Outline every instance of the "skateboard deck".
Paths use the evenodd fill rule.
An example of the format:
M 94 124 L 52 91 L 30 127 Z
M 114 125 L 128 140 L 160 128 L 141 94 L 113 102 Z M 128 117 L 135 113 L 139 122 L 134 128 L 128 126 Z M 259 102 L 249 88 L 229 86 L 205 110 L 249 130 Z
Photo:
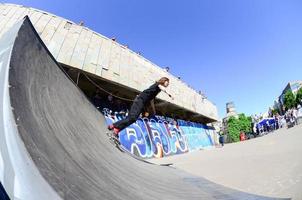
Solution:
M 110 132 L 106 133 L 109 138 L 110 143 L 114 145 L 117 149 L 123 152 L 125 151 L 121 148 L 121 146 L 120 141 L 118 140 L 119 139 L 113 136 L 114 133 L 112 131 L 108 131 Z
M 129 155 L 130 156 L 135 159 L 143 162 L 146 163 L 154 165 L 165 166 L 170 166 L 174 164 L 172 163 L 160 164 L 156 164 L 148 161 L 134 154 L 133 154 L 123 147 L 120 142 L 117 138 L 113 136 L 114 132 L 113 131 L 109 131 L 106 133 L 109 138 L 110 143 L 114 145 L 118 150 Z

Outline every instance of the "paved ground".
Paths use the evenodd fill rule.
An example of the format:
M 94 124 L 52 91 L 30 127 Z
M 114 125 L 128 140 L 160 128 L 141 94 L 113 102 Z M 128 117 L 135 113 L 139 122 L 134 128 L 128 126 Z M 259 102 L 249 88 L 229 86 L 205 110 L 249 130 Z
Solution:
M 186 154 L 169 157 L 161 159 L 152 160 L 152 162 L 162 163 L 173 162 L 175 167 L 191 173 L 205 178 L 216 183 L 239 190 L 261 195 L 276 197 L 291 197 L 294 199 L 302 199 L 302 125 L 291 128 L 279 130 L 265 136 L 239 143 L 225 145 L 223 148 L 216 148 L 208 150 L 202 150 Z

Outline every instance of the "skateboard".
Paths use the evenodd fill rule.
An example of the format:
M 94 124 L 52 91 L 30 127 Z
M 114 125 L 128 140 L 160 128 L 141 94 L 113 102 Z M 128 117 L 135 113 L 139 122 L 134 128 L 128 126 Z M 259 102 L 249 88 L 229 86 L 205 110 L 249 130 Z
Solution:
M 113 136 L 113 134 L 116 134 L 112 131 L 110 130 L 109 129 L 107 133 L 106 133 L 109 138 L 110 143 L 114 145 L 116 148 L 122 152 L 124 152 L 124 150 L 123 150 L 120 142 L 118 138 Z
M 135 159 L 143 162 L 149 164 L 163 166 L 169 166 L 173 165 L 173 163 L 161 164 L 156 164 L 148 161 L 130 152 L 122 146 L 118 138 L 117 138 L 112 135 L 116 133 L 112 132 L 114 131 L 108 130 L 108 132 L 106 133 L 109 138 L 110 143 L 114 145 L 118 150 L 129 155 L 130 156 Z

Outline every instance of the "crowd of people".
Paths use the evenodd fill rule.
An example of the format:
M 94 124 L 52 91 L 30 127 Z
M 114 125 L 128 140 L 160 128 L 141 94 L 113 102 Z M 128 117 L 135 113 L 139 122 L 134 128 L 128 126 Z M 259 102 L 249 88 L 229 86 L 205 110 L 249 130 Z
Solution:
M 285 113 L 284 117 L 286 121 L 288 127 L 292 127 L 298 124 L 298 109 L 294 108 L 291 109 L 290 109 Z
M 290 128 L 298 124 L 298 109 L 294 108 L 287 110 L 285 114 L 283 115 L 279 115 L 278 113 L 274 115 L 270 118 L 263 119 L 254 124 L 253 129 L 254 133 L 255 133 L 258 135 L 265 134 L 284 127 Z
M 279 115 L 277 115 L 272 118 L 270 118 L 264 119 L 254 125 L 253 130 L 257 135 L 261 135 L 262 134 L 271 132 L 280 128 L 284 127 L 286 123 L 284 117 Z
M 101 91 L 97 89 L 94 96 L 93 96 L 91 100 L 95 107 L 101 112 L 103 112 L 105 108 L 109 114 L 117 114 L 117 113 L 121 114 L 125 114 L 127 113 L 129 109 L 129 105 L 120 99 L 116 98 L 115 98 L 111 95 L 110 94 L 106 96 L 107 95 L 102 95 Z
M 91 101 L 96 108 L 101 112 L 104 114 L 115 115 L 122 116 L 120 117 L 125 117 L 128 115 L 131 105 L 132 101 L 124 101 L 109 94 L 110 95 L 104 95 L 101 91 L 97 89 L 95 93 L 91 99 Z M 150 110 L 149 105 L 146 105 L 139 117 L 143 118 L 144 117 L 151 117 L 152 113 Z

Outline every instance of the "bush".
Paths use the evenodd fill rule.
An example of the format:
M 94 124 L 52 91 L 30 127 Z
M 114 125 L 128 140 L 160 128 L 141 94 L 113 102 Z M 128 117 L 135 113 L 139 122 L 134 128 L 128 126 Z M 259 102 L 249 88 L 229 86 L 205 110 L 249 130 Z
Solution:
M 238 119 L 234 117 L 230 117 L 228 120 L 228 135 L 230 142 L 236 142 L 240 141 L 239 136 L 241 131 L 247 133 L 251 132 L 251 125 L 252 121 L 251 117 L 246 117 L 245 114 L 239 114 L 239 115 Z

